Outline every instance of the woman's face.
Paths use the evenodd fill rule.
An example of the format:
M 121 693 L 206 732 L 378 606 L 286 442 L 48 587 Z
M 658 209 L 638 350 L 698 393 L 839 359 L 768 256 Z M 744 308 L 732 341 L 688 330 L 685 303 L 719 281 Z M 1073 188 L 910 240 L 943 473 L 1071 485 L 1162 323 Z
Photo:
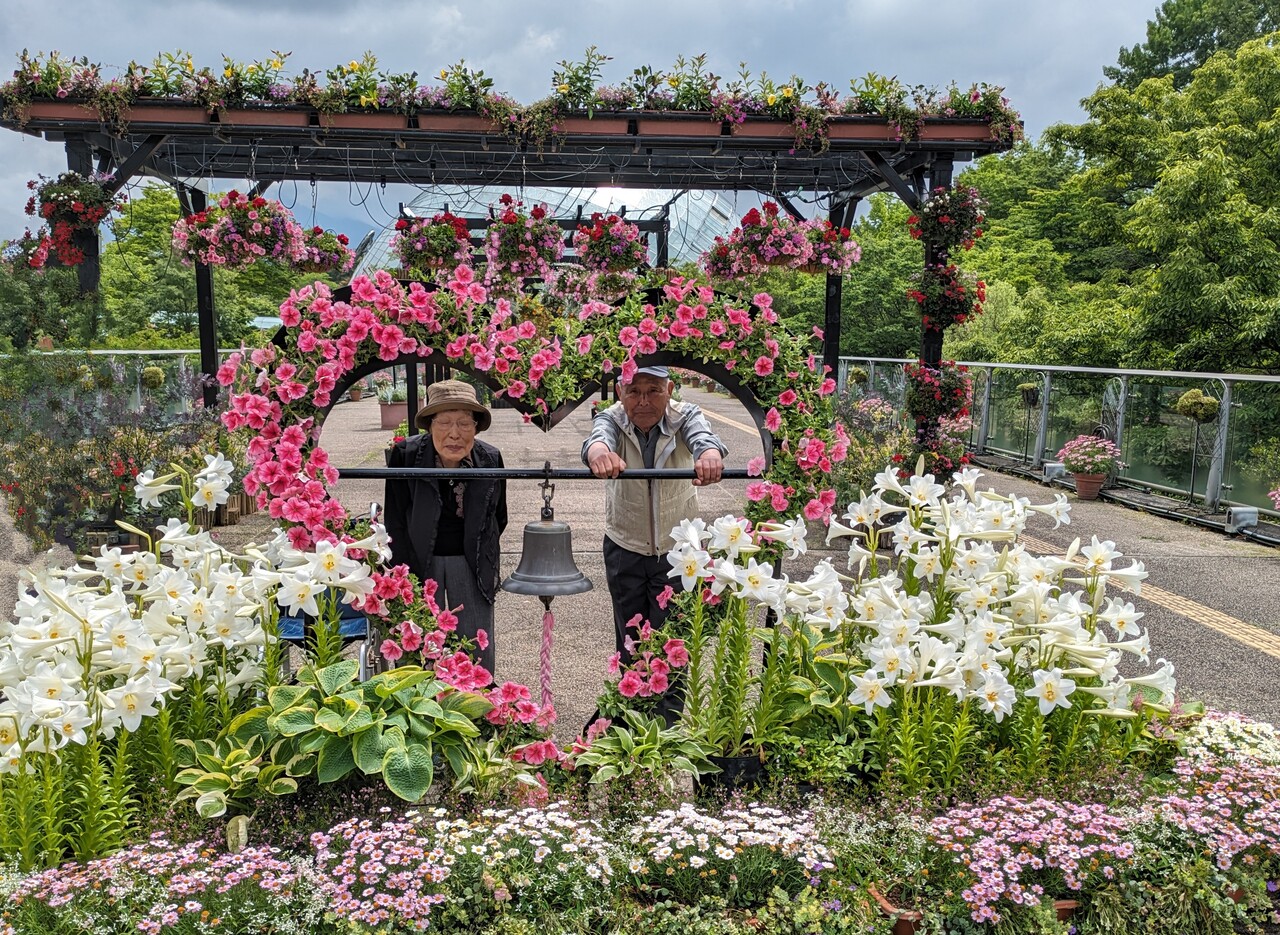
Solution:
M 452 409 L 439 412 L 431 419 L 430 432 L 437 455 L 442 466 L 449 468 L 457 467 L 471 452 L 474 446 L 476 431 L 476 421 L 473 412 L 463 409 Z

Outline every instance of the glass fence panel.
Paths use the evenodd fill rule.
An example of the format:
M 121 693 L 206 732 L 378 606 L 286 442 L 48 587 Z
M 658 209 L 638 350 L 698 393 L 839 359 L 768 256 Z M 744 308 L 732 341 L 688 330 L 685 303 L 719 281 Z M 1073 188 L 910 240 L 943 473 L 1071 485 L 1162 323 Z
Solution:
M 1123 454 L 1119 481 L 1202 502 L 1211 478 L 1220 414 L 1199 423 L 1190 415 L 1178 412 L 1178 402 L 1189 389 L 1221 401 L 1225 387 L 1222 379 L 1189 373 L 1145 374 L 1119 370 L 1081 373 L 1074 370 L 996 367 L 974 362 L 969 364 L 974 383 L 972 446 L 1031 463 L 1035 458 L 1045 372 L 1052 376 L 1043 459 L 1052 461 L 1065 443 L 1079 434 L 1096 434 L 1116 440 Z M 1218 496 L 1222 502 L 1240 503 L 1275 511 L 1266 493 L 1280 484 L 1280 378 L 1235 379 Z M 867 390 L 897 406 L 903 405 L 901 364 L 853 362 L 868 372 Z M 991 382 L 986 439 L 981 437 L 982 400 L 987 379 Z
M 1232 403 L 1228 425 L 1228 442 L 1222 482 L 1222 496 L 1224 500 L 1271 509 L 1275 507 L 1267 496 L 1268 491 L 1280 485 L 1280 385 L 1237 381 L 1232 387 Z M 1209 426 L 1216 435 L 1217 421 Z
M 1058 453 L 1068 441 L 1081 435 L 1095 435 L 1115 439 L 1115 412 L 1108 412 L 1105 405 L 1107 376 L 1092 374 L 1054 373 L 1052 377 L 1048 425 L 1042 459 L 1056 462 Z
M 116 518 L 139 523 L 141 504 L 132 496 L 134 475 L 149 468 L 162 473 L 170 463 L 219 448 L 240 465 L 244 459 L 221 430 L 217 410 L 205 410 L 200 402 L 202 383 L 197 354 L 105 354 L 63 353 L 16 355 L 0 358 L 0 485 L 20 530 L 40 549 L 57 540 L 83 550 L 85 531 L 96 525 L 117 536 Z
M 1130 380 L 1125 419 L 1125 436 L 1121 443 L 1122 459 L 1126 466 L 1119 476 L 1127 480 L 1175 494 L 1203 497 L 1211 463 L 1215 431 L 1213 426 L 1198 426 L 1194 420 L 1176 411 L 1177 402 L 1189 389 L 1200 389 L 1208 395 L 1221 396 L 1221 384 L 1189 376 L 1185 379 L 1134 378 Z
M 1032 370 L 993 370 L 987 448 L 1012 457 L 1017 457 L 1029 462 L 1034 452 L 1039 422 L 1039 408 L 1043 376 Z

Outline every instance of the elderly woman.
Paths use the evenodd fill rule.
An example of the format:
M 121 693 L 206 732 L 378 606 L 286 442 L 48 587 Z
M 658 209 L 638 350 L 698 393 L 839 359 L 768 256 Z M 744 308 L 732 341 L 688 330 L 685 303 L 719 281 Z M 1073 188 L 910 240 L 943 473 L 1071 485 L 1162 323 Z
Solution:
M 492 674 L 495 660 L 492 636 L 494 599 L 499 580 L 500 537 L 507 524 L 506 486 L 503 480 L 465 478 L 467 468 L 500 468 L 504 464 L 499 450 L 475 437 L 491 425 L 491 412 L 478 401 L 473 386 L 459 380 L 445 380 L 429 385 L 427 403 L 415 416 L 415 425 L 426 432 L 399 442 L 387 451 L 387 466 L 460 469 L 460 477 L 404 480 L 387 479 L 385 494 L 385 524 L 391 537 L 392 563 L 404 563 L 420 580 L 433 579 L 440 585 L 436 596 L 442 608 L 460 606 L 458 632 L 474 639 L 481 628 L 487 633 L 482 646 L 478 642 L 472 656 Z

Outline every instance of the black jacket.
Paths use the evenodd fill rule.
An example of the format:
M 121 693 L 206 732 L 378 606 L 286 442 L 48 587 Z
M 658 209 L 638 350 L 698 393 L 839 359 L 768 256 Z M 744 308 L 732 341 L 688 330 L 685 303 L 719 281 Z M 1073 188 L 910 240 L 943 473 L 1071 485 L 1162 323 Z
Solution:
M 442 502 L 436 480 L 405 480 L 387 479 L 385 487 L 385 525 L 391 538 L 392 564 L 406 564 L 421 581 L 429 578 Z M 467 480 L 463 504 L 464 514 L 463 548 L 465 557 L 476 578 L 478 588 L 491 604 L 499 582 L 500 537 L 508 522 L 505 480 Z M 420 434 L 408 438 L 387 450 L 387 467 L 439 467 L 430 435 Z M 499 449 L 477 439 L 471 457 L 476 468 L 504 467 Z

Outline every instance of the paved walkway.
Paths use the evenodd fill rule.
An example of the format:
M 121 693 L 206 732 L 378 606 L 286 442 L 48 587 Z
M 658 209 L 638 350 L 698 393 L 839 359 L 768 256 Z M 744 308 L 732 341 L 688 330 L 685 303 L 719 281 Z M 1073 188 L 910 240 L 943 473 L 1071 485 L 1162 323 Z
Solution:
M 1280 604 L 1280 552 L 1103 502 L 1078 502 L 1073 499 L 1072 524 L 1053 530 L 1051 521 L 1037 516 L 1024 539 L 1033 551 L 1063 553 L 1074 537 L 1111 539 L 1127 557 L 1142 560 L 1151 574 L 1140 598 L 1134 598 L 1151 636 L 1153 658 L 1164 657 L 1176 664 L 1181 696 L 1201 699 L 1213 707 L 1237 710 L 1280 724 Z M 559 483 L 554 502 L 557 517 L 571 524 L 577 565 L 597 584 L 594 592 L 555 600 L 557 623 L 553 660 L 554 685 L 562 735 L 572 734 L 591 712 L 612 649 L 611 614 L 600 554 L 603 531 L 603 486 L 592 480 Z M 508 465 L 538 467 L 548 460 L 556 467 L 580 467 L 579 448 L 590 421 L 586 405 L 548 434 L 526 423 L 512 410 L 497 410 L 486 439 L 500 448 Z M 501 594 L 495 627 L 499 678 L 536 684 L 541 612 L 537 599 Z M 378 428 L 378 403 L 368 398 L 338 405 L 325 425 L 322 442 L 338 466 L 380 466 L 391 433 Z M 741 405 L 735 399 L 693 391 L 686 396 L 702 406 L 730 449 L 728 467 L 745 467 L 748 459 L 761 453 L 761 443 Z M 541 500 L 536 481 L 511 481 L 508 489 L 511 523 L 503 539 L 503 575 L 511 573 L 520 557 L 523 524 L 537 519 Z M 706 518 L 743 510 L 742 481 L 724 483 L 701 493 Z M 337 492 L 351 510 L 366 510 L 370 500 L 381 500 L 382 484 L 368 481 L 342 481 Z M 988 486 L 1045 503 L 1053 494 L 1048 487 L 1022 479 L 989 473 Z M 826 553 L 816 552 L 787 569 L 801 575 Z

